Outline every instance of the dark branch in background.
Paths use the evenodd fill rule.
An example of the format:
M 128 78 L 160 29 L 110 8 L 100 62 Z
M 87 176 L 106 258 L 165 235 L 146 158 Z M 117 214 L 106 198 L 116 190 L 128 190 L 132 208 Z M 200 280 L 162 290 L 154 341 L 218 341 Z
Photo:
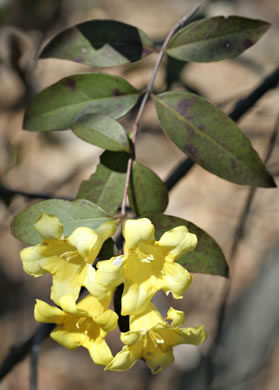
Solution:
M 40 324 L 37 328 L 32 336 L 24 342 L 24 343 L 12 346 L 7 355 L 3 363 L 0 368 L 0 380 L 4 378 L 12 369 L 13 367 L 24 359 L 30 351 L 34 345 L 38 345 L 49 336 L 50 332 L 54 329 L 55 325 L 51 324 Z
M 48 332 L 46 332 L 42 330 L 42 334 L 41 336 L 41 332 L 37 332 L 33 340 L 30 357 L 30 390 L 37 390 L 38 374 L 38 367 L 40 348 L 41 342 L 43 341 L 42 336 L 44 337 L 48 337 L 49 335 L 49 331 L 50 331 L 55 327 L 51 323 L 51 327 L 49 327 Z
M 188 158 L 186 159 L 185 159 L 175 167 L 168 177 L 165 181 L 166 188 L 170 191 L 191 169 L 195 163 L 192 159 Z
M 252 93 L 245 98 L 238 101 L 233 110 L 229 116 L 235 121 L 238 121 L 242 116 L 248 112 L 250 108 L 254 106 L 259 99 L 268 91 L 277 87 L 279 83 L 279 67 L 266 77 L 256 88 Z
M 36 330 L 34 334 L 26 341 L 23 343 L 15 346 L 11 348 L 7 356 L 0 367 L 0 380 L 4 378 L 13 368 L 17 364 L 25 358 L 32 348 L 33 345 L 41 342 L 48 337 L 54 325 L 50 324 L 41 324 Z M 248 97 L 239 101 L 229 116 L 234 120 L 238 120 L 253 107 L 260 98 L 271 89 L 275 88 L 279 82 L 279 68 L 266 77 L 263 81 Z M 169 191 L 188 173 L 194 164 L 194 162 L 190 159 L 185 159 L 184 161 L 179 163 L 166 180 L 165 183 Z M 28 193 L 24 193 L 19 191 L 15 191 L 9 190 L 2 186 L 0 188 L 0 194 L 2 188 L 7 191 L 11 191 L 15 193 L 30 197 Z M 270 144 L 274 145 L 275 141 L 275 135 L 273 135 Z M 33 194 L 37 198 L 44 198 L 41 196 L 36 196 L 39 194 Z
M 19 190 L 14 190 L 10 189 L 3 185 L 0 185 L 0 197 L 1 199 L 4 198 L 12 197 L 16 195 L 20 195 L 31 199 L 52 199 L 53 197 L 53 195 L 45 193 L 37 193 L 27 192 Z M 64 199 L 73 200 L 73 198 L 68 198 L 64 197 L 62 198 L 56 197 L 56 199 Z
M 11 189 L 0 183 L 0 199 L 4 200 L 8 205 L 13 196 L 20 195 L 32 199 L 53 199 L 53 198 L 65 200 L 73 200 L 76 199 L 72 197 L 68 197 L 62 196 L 64 197 L 54 196 L 53 194 L 46 192 L 34 193 L 18 190 Z M 66 185 L 79 175 L 83 171 L 89 167 L 96 159 L 88 158 L 80 163 L 66 175 L 63 179 L 58 181 L 56 180 L 46 183 L 48 184 L 44 187 L 48 189 L 52 187 L 52 191 L 56 191 L 63 186 Z

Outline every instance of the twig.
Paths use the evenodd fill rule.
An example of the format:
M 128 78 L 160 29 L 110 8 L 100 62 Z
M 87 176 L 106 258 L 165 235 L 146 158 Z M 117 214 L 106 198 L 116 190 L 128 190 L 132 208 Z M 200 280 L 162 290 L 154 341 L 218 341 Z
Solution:
M 234 109 L 229 115 L 230 118 L 237 121 L 253 107 L 262 96 L 263 96 L 270 90 L 277 87 L 279 82 L 279 67 L 271 73 L 246 97 L 244 99 L 240 99 L 236 104 Z M 173 170 L 166 180 L 166 182 L 170 183 L 171 187 L 167 187 L 170 189 L 182 178 L 190 171 L 194 163 L 190 158 L 188 158 L 178 164 Z M 19 190 L 11 190 L 3 186 L 0 186 L 0 192 L 9 195 L 14 195 L 19 194 L 31 198 L 35 198 L 48 199 L 53 197 L 47 194 L 39 194 L 26 192 Z M 127 184 L 125 187 L 125 204 L 122 203 L 121 209 L 123 212 L 126 202 L 129 181 L 127 179 Z M 196 7 L 200 7 L 202 3 L 201 3 Z M 137 119 L 135 123 L 139 124 Z M 128 175 L 128 168 L 127 170 L 127 177 Z M 198 11 L 194 9 L 193 11 Z M 146 94 L 148 91 L 146 89 Z M 131 168 L 129 166 L 129 171 Z M 148 96 L 150 95 L 150 91 Z M 124 195 L 123 200 L 124 202 Z
M 12 347 L 4 361 L 0 367 L 0 380 L 4 378 L 13 368 L 14 366 L 25 358 L 29 352 L 34 342 L 34 338 L 37 332 L 41 332 L 45 336 L 40 339 L 41 342 L 48 337 L 54 325 L 50 324 L 41 324 L 30 338 L 22 344 Z M 271 74 L 246 98 L 239 101 L 229 116 L 236 121 L 240 119 L 244 114 L 250 110 L 261 97 L 271 89 L 277 87 L 279 80 L 279 68 Z M 189 172 L 194 163 L 191 159 L 188 158 L 178 164 L 176 168 L 174 169 L 165 182 L 169 191 Z M 5 189 L 13 194 L 21 194 L 28 197 L 32 197 L 32 194 L 20 191 Z M 34 198 L 45 198 L 40 194 L 34 194 Z M 123 210 L 126 206 L 122 204 Z M 146 99 L 150 96 L 150 91 Z M 45 196 L 46 200 L 48 195 Z M 0 191 L 1 193 L 1 186 Z M 126 198 L 125 203 L 126 205 Z
M 160 65 L 165 54 L 165 51 L 170 40 L 177 31 L 187 22 L 191 19 L 200 8 L 205 1 L 204 0 L 199 3 L 188 13 L 181 18 L 172 28 L 168 34 L 159 52 L 156 63 L 153 70 L 152 76 L 142 100 L 133 126 L 131 134 L 131 140 L 133 148 L 134 149 L 138 129 L 141 118 L 144 111 L 145 106 L 150 95 L 152 91 L 153 87 Z M 122 219 L 126 216 L 126 208 L 127 196 L 132 167 L 132 163 L 134 158 L 134 150 L 133 153 L 130 157 L 127 165 L 126 180 L 124 190 L 122 203 L 121 208 L 121 213 Z
M 41 324 L 30 338 L 22 344 L 12 347 L 2 365 L 0 368 L 0 381 L 9 372 L 10 372 L 15 365 L 24 359 L 31 350 L 33 355 L 31 360 L 32 364 L 31 384 L 31 390 L 36 390 L 37 374 L 36 370 L 37 366 L 38 352 L 38 347 L 43 340 L 48 336 L 55 325 L 51 324 Z M 186 23 L 197 11 L 205 1 L 201 1 L 198 5 L 194 7 L 192 11 L 179 20 L 171 30 L 168 35 L 159 53 L 153 72 L 151 79 L 143 98 L 136 118 L 134 124 L 132 132 L 132 141 L 134 146 L 135 143 L 138 127 L 147 101 L 152 91 L 153 86 L 157 73 L 165 52 L 168 42 L 178 29 Z M 128 162 L 125 188 L 123 196 L 123 201 L 121 207 L 121 215 L 125 217 L 126 209 L 126 201 L 129 181 L 130 179 L 133 156 L 131 156 Z M 50 195 L 44 194 L 35 194 L 18 191 L 9 190 L 2 186 L 2 192 L 12 195 L 15 194 L 19 194 L 30 197 L 48 199 Z

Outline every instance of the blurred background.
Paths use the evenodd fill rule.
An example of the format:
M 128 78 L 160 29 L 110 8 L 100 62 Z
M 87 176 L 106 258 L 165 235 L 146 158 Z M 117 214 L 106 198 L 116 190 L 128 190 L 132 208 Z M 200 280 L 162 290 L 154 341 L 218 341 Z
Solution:
M 13 217 L 30 203 L 40 200 L 17 194 L 17 191 L 51 195 L 55 197 L 74 198 L 81 180 L 88 178 L 94 171 L 102 150 L 80 140 L 69 131 L 39 134 L 22 130 L 23 113 L 30 98 L 43 88 L 70 74 L 95 70 L 91 67 L 53 59 L 36 61 L 38 54 L 47 40 L 65 28 L 89 19 L 113 19 L 137 26 L 158 42 L 162 41 L 175 22 L 198 2 L 194 0 L 115 1 L 111 0 L 0 0 L 0 282 L 0 361 L 4 359 L 11 346 L 25 341 L 37 327 L 33 317 L 34 299 L 38 298 L 48 301 L 50 281 L 48 275 L 38 279 L 32 278 L 23 272 L 18 252 L 24 245 L 12 237 L 10 226 Z M 213 236 L 222 249 L 230 265 L 229 313 L 219 337 L 221 342 L 214 360 L 216 374 L 211 389 L 261 389 L 274 390 L 279 388 L 279 346 L 278 342 L 279 318 L 277 298 L 279 294 L 278 269 L 279 255 L 273 251 L 278 241 L 279 225 L 279 202 L 277 189 L 257 189 L 247 218 L 243 236 L 231 257 L 232 245 L 250 189 L 224 181 L 198 166 L 194 167 L 171 191 L 167 213 L 189 220 Z M 206 325 L 208 340 L 201 347 L 183 346 L 175 348 L 176 362 L 162 373 L 152 377 L 142 361 L 125 373 L 104 372 L 102 367 L 94 365 L 85 349 L 69 351 L 49 340 L 42 344 L 39 366 L 38 390 L 91 389 L 169 389 L 170 383 L 173 389 L 201 390 L 206 388 L 204 377 L 209 373 L 202 366 L 215 338 L 220 304 L 228 282 L 223 277 L 195 274 L 192 285 L 182 301 L 172 301 L 162 295 L 159 300 L 163 312 L 171 305 L 186 312 L 186 326 Z M 229 113 L 239 99 L 247 96 L 269 74 L 278 67 L 279 2 L 272 0 L 210 1 L 204 12 L 206 16 L 233 15 L 262 19 L 271 23 L 272 27 L 256 45 L 236 59 L 206 64 L 186 64 L 163 62 L 155 84 L 155 91 L 186 88 L 202 95 Z M 137 145 L 137 157 L 139 161 L 153 169 L 164 181 L 174 167 L 186 157 L 160 130 L 153 105 L 148 103 L 141 125 Z M 260 156 L 264 159 L 271 135 L 278 124 L 279 89 L 272 89 L 240 120 L 239 126 L 251 141 Z M 157 55 L 153 54 L 139 62 L 121 67 L 102 70 L 125 78 L 137 88 L 143 89 L 150 78 Z M 0 390 L 29 390 L 30 362 L 27 358 L 13 369 L 0 383 Z M 278 141 L 266 166 L 277 182 L 279 171 Z M 121 347 L 114 334 L 108 338 L 114 353 Z M 134 117 L 130 115 L 123 122 L 129 131 Z

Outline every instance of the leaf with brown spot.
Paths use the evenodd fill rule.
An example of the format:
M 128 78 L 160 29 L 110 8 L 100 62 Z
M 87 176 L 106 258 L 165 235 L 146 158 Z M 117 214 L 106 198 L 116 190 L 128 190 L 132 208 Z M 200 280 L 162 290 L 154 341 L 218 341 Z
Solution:
M 226 18 L 221 16 L 211 18 L 194 22 L 179 30 L 172 38 L 169 43 L 167 50 L 167 54 L 177 59 L 186 61 L 205 62 L 219 61 L 228 58 L 232 58 L 239 55 L 257 42 L 268 29 L 271 25 L 265 21 L 242 18 L 244 17 L 232 16 Z
M 45 89 L 34 97 L 28 105 L 25 113 L 23 126 L 25 130 L 38 131 L 43 131 L 64 130 L 70 128 L 73 123 L 83 116 L 89 114 L 97 114 L 109 116 L 115 119 L 119 118 L 126 114 L 136 103 L 139 96 L 139 92 L 125 80 L 119 77 L 102 73 L 84 73 L 67 77 Z M 114 93 L 117 89 L 118 93 Z
M 240 184 L 262 187 L 276 187 L 274 180 L 267 170 L 249 141 L 242 132 L 234 121 L 227 116 L 219 109 L 205 99 L 196 95 L 185 92 L 166 92 L 153 97 L 155 104 L 161 127 L 171 140 L 185 153 L 193 160 L 210 172 L 224 179 L 235 183 Z

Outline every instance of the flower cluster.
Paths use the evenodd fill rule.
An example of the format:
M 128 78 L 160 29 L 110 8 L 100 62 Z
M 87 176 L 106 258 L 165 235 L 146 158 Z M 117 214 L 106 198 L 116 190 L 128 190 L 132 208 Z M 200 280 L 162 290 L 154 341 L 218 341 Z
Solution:
M 170 291 L 176 299 L 181 298 L 191 282 L 191 274 L 175 261 L 185 253 L 195 248 L 197 241 L 196 236 L 188 232 L 186 226 L 179 226 L 163 234 L 158 242 L 154 237 L 154 227 L 149 219 L 127 220 L 123 226 L 123 235 L 125 242 L 123 254 L 97 263 L 97 270 L 94 269 L 93 264 L 106 239 L 115 233 L 116 223 L 112 221 L 102 224 L 95 230 L 85 227 L 79 227 L 68 237 L 63 237 L 63 226 L 57 217 L 42 214 L 35 224 L 35 228 L 42 238 L 42 243 L 21 250 L 21 257 L 25 272 L 36 277 L 48 272 L 52 274 L 53 280 L 50 299 L 58 306 L 52 306 L 38 299 L 35 306 L 35 319 L 40 322 L 53 323 L 57 325 L 51 334 L 52 338 L 67 348 L 74 349 L 80 346 L 87 348 L 93 361 L 97 364 L 104 365 L 106 370 L 122 371 L 131 367 L 141 358 L 145 360 L 152 373 L 156 373 L 171 364 L 174 358 L 172 348 L 179 344 L 200 344 L 206 339 L 206 333 L 203 326 L 191 328 L 181 328 L 184 322 L 184 313 L 170 307 L 165 320 L 151 301 L 158 290 L 163 290 L 167 295 Z M 117 286 L 124 283 L 124 288 L 121 300 L 121 315 L 129 315 L 129 331 L 121 333 L 121 340 L 124 345 L 122 350 L 113 356 L 105 340 L 106 335 L 117 326 L 118 315 L 110 309 L 111 297 Z M 86 297 L 77 302 L 82 286 L 90 292 Z

